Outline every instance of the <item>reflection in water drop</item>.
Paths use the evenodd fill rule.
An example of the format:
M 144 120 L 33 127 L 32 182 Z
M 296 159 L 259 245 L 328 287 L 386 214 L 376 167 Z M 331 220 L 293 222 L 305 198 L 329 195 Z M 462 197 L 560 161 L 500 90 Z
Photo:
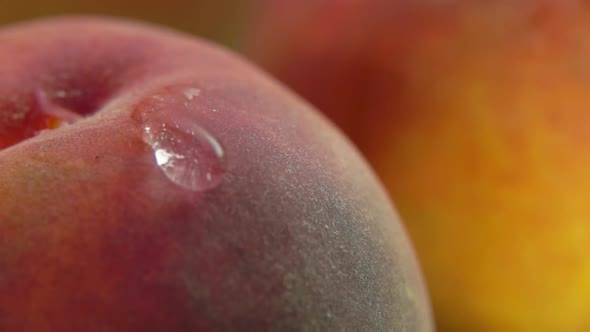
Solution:
M 153 150 L 157 165 L 161 168 L 165 175 L 174 183 L 186 189 L 194 191 L 204 191 L 214 187 L 220 183 L 224 173 L 223 166 L 224 151 L 218 141 L 208 132 L 197 124 L 191 119 L 180 119 L 161 112 L 154 112 L 143 123 L 143 139 Z

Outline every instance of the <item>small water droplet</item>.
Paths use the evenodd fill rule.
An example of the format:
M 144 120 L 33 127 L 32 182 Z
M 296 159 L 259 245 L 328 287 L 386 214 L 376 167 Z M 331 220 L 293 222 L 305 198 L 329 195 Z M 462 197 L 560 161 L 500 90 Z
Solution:
M 200 94 L 200 90 L 196 88 L 187 88 L 182 92 L 189 101 Z
M 224 151 L 220 143 L 210 133 L 200 126 L 192 119 L 163 112 L 155 111 L 146 118 L 143 124 L 143 140 L 152 148 L 157 165 L 171 181 L 186 189 L 196 191 L 202 191 L 210 189 L 216 186 L 220 183 L 224 173 L 223 165 Z

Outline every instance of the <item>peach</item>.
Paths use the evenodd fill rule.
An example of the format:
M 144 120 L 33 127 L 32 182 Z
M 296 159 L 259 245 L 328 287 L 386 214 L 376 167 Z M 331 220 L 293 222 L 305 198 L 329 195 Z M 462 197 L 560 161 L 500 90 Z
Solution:
M 52 19 L 6 27 L 0 33 L 0 165 L 0 331 L 185 331 L 208 330 L 432 330 L 428 299 L 411 245 L 384 190 L 369 167 L 343 135 L 304 102 L 245 61 L 223 49 L 180 33 L 137 23 L 85 17 Z
M 416 245 L 431 292 L 437 325 L 442 331 L 590 330 L 590 203 L 590 163 L 588 135 L 590 83 L 588 72 L 590 20 L 588 5 L 582 1 L 523 0 L 519 1 L 327 1 L 315 2 L 270 1 L 257 21 L 259 25 L 250 42 L 251 52 L 260 63 L 337 122 L 352 137 L 376 169 L 394 199 Z

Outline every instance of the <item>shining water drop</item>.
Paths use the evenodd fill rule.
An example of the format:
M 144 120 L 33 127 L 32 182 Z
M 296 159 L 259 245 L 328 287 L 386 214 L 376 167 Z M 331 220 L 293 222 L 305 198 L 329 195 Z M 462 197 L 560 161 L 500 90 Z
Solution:
M 187 88 L 182 92 L 189 101 L 200 94 L 200 90 L 196 88 Z
M 161 112 L 155 112 L 143 123 L 143 139 L 153 150 L 156 163 L 169 180 L 184 188 L 193 191 L 202 191 L 210 189 L 216 186 L 220 183 L 224 173 L 223 165 L 224 151 L 217 139 L 191 119 L 182 118 Z

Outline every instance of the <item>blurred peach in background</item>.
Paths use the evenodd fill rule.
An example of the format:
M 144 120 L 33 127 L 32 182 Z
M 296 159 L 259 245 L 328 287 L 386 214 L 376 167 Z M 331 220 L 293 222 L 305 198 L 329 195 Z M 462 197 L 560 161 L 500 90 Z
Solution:
M 590 330 L 590 75 L 590 21 L 588 5 L 582 1 L 521 0 L 517 1 L 422 1 L 364 0 L 288 1 L 269 1 L 257 11 L 254 30 L 249 37 L 248 54 L 329 116 L 357 143 L 381 176 L 413 237 L 430 289 L 438 325 L 441 331 Z

